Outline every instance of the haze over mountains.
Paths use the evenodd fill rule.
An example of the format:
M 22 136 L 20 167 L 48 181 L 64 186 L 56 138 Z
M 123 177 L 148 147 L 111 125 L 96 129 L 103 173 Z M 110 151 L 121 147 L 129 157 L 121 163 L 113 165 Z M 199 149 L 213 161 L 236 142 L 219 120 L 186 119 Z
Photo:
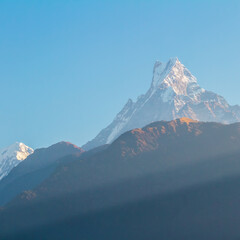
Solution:
M 232 123 L 240 120 L 240 106 L 230 106 L 223 97 L 213 92 L 205 90 L 198 85 L 197 80 L 185 66 L 176 58 L 172 58 L 165 64 L 158 61 L 154 65 L 152 82 L 150 88 L 146 94 L 139 96 L 136 102 L 133 102 L 130 98 L 124 107 L 117 115 L 111 124 L 101 131 L 94 139 L 83 146 L 83 149 L 87 150 L 101 145 L 110 143 L 123 133 L 131 129 L 142 127 L 152 122 L 163 120 L 171 120 L 183 117 L 187 117 L 193 119 L 201 121 L 210 121 L 226 123 Z
M 17 143 L 3 150 L 0 157 L 0 239 L 72 239 L 107 240 L 158 239 L 165 240 L 240 239 L 240 232 L 238 224 L 240 220 L 239 202 L 240 156 L 240 106 L 229 106 L 224 98 L 199 86 L 196 79 L 184 65 L 176 58 L 172 58 L 165 64 L 156 61 L 151 87 L 145 95 L 140 96 L 135 103 L 130 100 L 109 126 L 101 131 L 96 138 L 89 142 L 81 148 L 69 142 L 59 142 L 49 147 L 33 150 L 22 143 Z
M 240 236 L 238 225 L 227 222 L 236 215 L 231 215 L 236 209 L 238 202 L 234 200 L 238 192 L 236 182 L 240 175 L 240 123 L 228 124 L 200 122 L 186 118 L 176 119 L 178 120 L 154 122 L 140 129 L 134 129 L 123 134 L 110 145 L 88 155 L 70 155 L 63 158 L 53 172 L 35 187 L 28 191 L 23 192 L 6 204 L 0 214 L 0 236 L 4 239 L 39 239 L 43 236 L 47 239 L 67 239 L 126 239 L 172 239 L 212 239 L 217 240 L 222 234 L 227 233 L 229 237 Z M 208 228 L 204 226 L 210 224 Z M 221 221 L 217 221 L 220 217 Z

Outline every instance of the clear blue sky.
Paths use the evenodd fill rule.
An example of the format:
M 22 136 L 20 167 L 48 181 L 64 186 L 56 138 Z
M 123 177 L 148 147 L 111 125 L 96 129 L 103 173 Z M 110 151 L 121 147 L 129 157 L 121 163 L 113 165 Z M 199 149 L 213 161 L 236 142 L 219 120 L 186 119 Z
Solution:
M 119 1 L 43 0 L 0 0 L 0 79 L 1 83 L 0 106 L 1 131 L 0 148 L 4 147 L 16 141 L 21 141 L 34 148 L 47 146 L 62 140 L 70 141 L 80 146 L 92 138 L 103 128 L 107 126 L 129 98 L 135 99 L 139 95 L 146 92 L 150 85 L 152 76 L 152 70 L 155 60 L 167 61 L 169 57 L 177 56 L 184 65 L 188 67 L 197 78 L 200 85 L 206 89 L 213 90 L 222 95 L 232 104 L 240 104 L 240 68 L 239 56 L 240 52 L 240 1 L 207 1 L 201 0 L 181 1 L 123 0 Z

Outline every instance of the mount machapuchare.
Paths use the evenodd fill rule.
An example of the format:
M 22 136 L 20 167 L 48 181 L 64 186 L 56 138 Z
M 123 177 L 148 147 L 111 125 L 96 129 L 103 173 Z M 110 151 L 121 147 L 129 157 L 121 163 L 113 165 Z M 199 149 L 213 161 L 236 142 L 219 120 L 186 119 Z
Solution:
M 135 103 L 130 98 L 124 107 L 117 115 L 111 124 L 100 132 L 94 139 L 83 146 L 83 149 L 87 150 L 101 145 L 110 143 L 123 133 L 131 129 L 142 127 L 152 122 L 163 120 L 170 120 L 185 117 L 201 121 L 228 123 L 232 123 L 240 121 L 240 107 L 237 105 L 231 107 L 222 96 L 202 88 L 198 85 L 197 80 L 185 66 L 176 58 L 172 58 L 165 64 L 158 61 L 154 64 L 152 84 L 150 88 L 145 95 L 140 95 Z

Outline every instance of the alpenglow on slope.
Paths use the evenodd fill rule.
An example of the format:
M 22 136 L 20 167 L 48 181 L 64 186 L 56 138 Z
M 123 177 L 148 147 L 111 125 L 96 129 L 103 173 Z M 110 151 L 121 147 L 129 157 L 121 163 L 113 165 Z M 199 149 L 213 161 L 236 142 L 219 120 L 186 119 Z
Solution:
M 33 153 L 34 151 L 33 149 L 25 145 L 26 144 L 16 142 L 8 147 L 0 150 L 0 180 L 4 177 L 8 175 L 8 173 L 22 161 L 26 159 L 29 155 Z
M 124 107 L 117 115 L 111 124 L 100 132 L 94 139 L 83 146 L 84 149 L 87 150 L 101 145 L 110 143 L 115 140 L 118 136 L 127 131 L 134 128 L 140 128 L 152 122 L 163 120 L 173 120 L 179 118 L 186 117 L 201 121 L 211 121 L 225 123 L 231 123 L 240 121 L 240 107 L 237 105 L 231 107 L 223 97 L 213 92 L 205 90 L 198 85 L 197 80 L 185 66 L 176 58 L 172 58 L 165 64 L 158 61 L 154 64 L 152 84 L 150 88 L 145 95 L 140 95 L 135 103 L 130 98 Z

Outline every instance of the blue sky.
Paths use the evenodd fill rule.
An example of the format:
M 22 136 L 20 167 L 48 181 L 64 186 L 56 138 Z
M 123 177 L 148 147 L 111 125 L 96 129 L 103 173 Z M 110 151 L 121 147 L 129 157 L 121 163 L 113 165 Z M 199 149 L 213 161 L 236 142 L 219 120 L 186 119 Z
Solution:
M 0 105 L 1 131 L 0 148 L 19 141 L 35 148 L 48 146 L 62 140 L 70 141 L 80 146 L 92 138 L 103 128 L 110 123 L 129 98 L 135 99 L 139 95 L 146 92 L 150 85 L 152 76 L 152 70 L 155 60 L 166 61 L 171 57 L 177 56 L 182 63 L 197 77 L 200 85 L 208 90 L 212 90 L 222 95 L 232 104 L 240 104 L 240 96 L 238 90 L 240 86 L 239 60 L 240 50 L 240 1 L 176 1 L 128 0 L 116 1 L 30 0 L 0 0 L 0 78 L 1 84 Z

